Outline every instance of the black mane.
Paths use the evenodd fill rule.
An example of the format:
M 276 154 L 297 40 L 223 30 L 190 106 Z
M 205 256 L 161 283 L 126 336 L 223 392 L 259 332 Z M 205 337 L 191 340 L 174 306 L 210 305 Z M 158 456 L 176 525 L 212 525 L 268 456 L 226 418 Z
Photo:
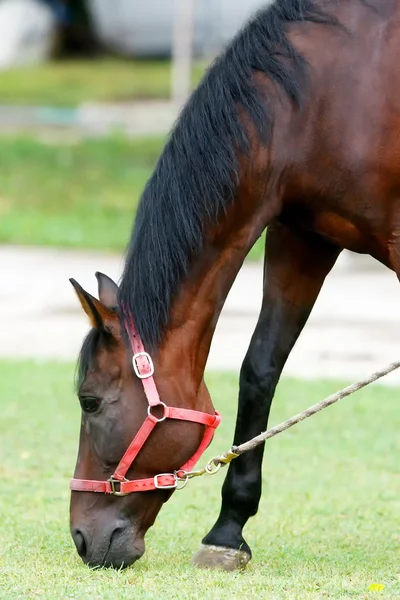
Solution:
M 77 365 L 77 370 L 75 378 L 75 386 L 78 392 L 84 381 L 87 374 L 93 363 L 95 353 L 100 341 L 101 334 L 100 330 L 96 328 L 91 328 L 84 340 L 79 355 Z
M 78 359 L 75 377 L 75 388 L 78 393 L 90 369 L 94 367 L 96 363 L 96 356 L 100 348 L 112 348 L 115 342 L 111 334 L 99 328 L 91 328 L 88 333 L 83 342 Z
M 273 123 L 273 115 L 259 95 L 252 81 L 252 74 L 261 72 L 269 76 L 297 105 L 301 105 L 302 91 L 307 65 L 304 59 L 289 42 L 285 30 L 288 23 L 307 21 L 315 23 L 331 24 L 337 22 L 320 7 L 318 1 L 306 0 L 277 0 L 274 4 L 259 12 L 236 37 L 208 71 L 185 107 L 162 153 L 155 170 L 144 191 L 139 205 L 120 288 L 120 304 L 132 313 L 138 331 L 146 347 L 154 348 L 160 340 L 168 320 L 172 299 L 193 258 L 202 249 L 204 221 L 216 222 L 222 212 L 234 199 L 237 182 L 235 146 L 246 152 L 248 140 L 237 114 L 237 104 L 244 107 L 264 143 L 268 143 Z

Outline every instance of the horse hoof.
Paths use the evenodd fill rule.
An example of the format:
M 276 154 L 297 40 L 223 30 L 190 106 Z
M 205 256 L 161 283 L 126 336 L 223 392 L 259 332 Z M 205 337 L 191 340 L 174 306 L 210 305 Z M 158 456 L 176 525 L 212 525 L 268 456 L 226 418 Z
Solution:
M 251 558 L 251 555 L 247 552 L 226 547 L 211 545 L 206 545 L 202 544 L 199 551 L 197 552 L 193 558 L 193 564 L 198 567 L 202 568 L 221 569 L 227 571 L 234 571 L 240 569 L 244 569 Z

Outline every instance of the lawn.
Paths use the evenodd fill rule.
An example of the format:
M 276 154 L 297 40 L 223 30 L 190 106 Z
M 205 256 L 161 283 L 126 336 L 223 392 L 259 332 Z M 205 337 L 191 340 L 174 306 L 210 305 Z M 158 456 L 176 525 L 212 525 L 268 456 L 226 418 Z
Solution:
M 50 144 L 27 137 L 2 136 L 0 142 L 0 243 L 4 243 L 89 249 L 120 252 L 125 249 L 131 229 L 140 195 L 153 169 L 164 143 L 164 138 L 150 138 L 130 140 L 122 136 L 115 136 L 81 141 L 75 144 L 55 143 Z M 261 239 L 252 250 L 251 258 L 259 258 L 263 252 L 263 243 Z
M 247 525 L 245 534 L 254 552 L 253 560 L 244 573 L 203 572 L 191 566 L 190 559 L 218 513 L 222 474 L 192 482 L 184 491 L 175 494 L 165 507 L 147 537 L 147 550 L 143 559 L 127 571 L 90 570 L 83 565 L 75 552 L 68 530 L 68 481 L 74 466 L 78 436 L 79 411 L 72 387 L 73 365 L 2 361 L 0 365 L 0 515 L 0 598 L 10 600 L 20 598 L 57 600 L 66 598 L 103 599 L 203 599 L 269 598 L 273 599 L 374 598 L 380 595 L 368 590 L 372 584 L 383 584 L 382 599 L 400 597 L 399 532 L 400 496 L 399 456 L 400 454 L 398 391 L 374 385 L 268 442 L 263 473 L 264 493 L 258 515 Z M 322 398 L 338 388 L 339 384 L 328 382 L 303 383 L 285 379 L 279 388 L 271 420 L 275 423 Z M 223 413 L 223 423 L 206 458 L 229 447 L 235 420 L 236 376 L 209 374 L 208 381 L 216 406 Z
M 170 97 L 171 61 L 164 61 L 104 59 L 102 60 L 56 61 L 33 67 L 8 70 L 1 73 L 0 82 L 0 104 L 39 105 L 69 107 L 88 102 L 120 102 L 144 99 L 166 99 Z M 203 74 L 206 62 L 196 62 L 193 66 L 193 87 L 197 84 Z

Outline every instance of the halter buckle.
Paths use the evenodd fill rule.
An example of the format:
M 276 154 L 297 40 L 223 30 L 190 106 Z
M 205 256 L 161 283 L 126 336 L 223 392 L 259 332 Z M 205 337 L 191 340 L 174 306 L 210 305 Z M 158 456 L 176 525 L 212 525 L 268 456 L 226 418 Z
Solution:
M 133 355 L 132 359 L 132 363 L 134 371 L 136 375 L 139 379 L 146 379 L 152 377 L 154 373 L 154 365 L 151 356 L 147 352 L 143 351 L 144 352 L 139 352 Z M 140 369 L 139 364 L 138 366 L 137 359 L 141 357 L 146 359 L 150 368 L 149 372 L 142 374 L 139 369 Z
M 121 483 L 128 480 L 125 479 L 122 481 L 115 479 L 111 476 L 108 480 L 109 484 L 110 482 L 111 491 L 110 493 L 115 496 L 119 497 L 123 497 L 124 496 L 129 495 L 129 492 L 125 492 L 125 493 L 120 491 L 120 487 Z
M 178 487 L 178 483 L 177 476 L 173 473 L 162 473 L 154 476 L 153 480 L 156 489 L 166 490 L 171 489 L 175 489 Z M 164 485 L 160 483 L 159 484 L 158 478 L 162 477 L 164 476 L 169 476 L 174 478 L 174 483 L 169 485 Z

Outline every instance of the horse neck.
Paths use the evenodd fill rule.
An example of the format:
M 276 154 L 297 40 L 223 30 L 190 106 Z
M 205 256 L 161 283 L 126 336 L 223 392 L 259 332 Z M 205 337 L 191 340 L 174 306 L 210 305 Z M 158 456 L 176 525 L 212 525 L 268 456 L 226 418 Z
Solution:
M 203 383 L 203 375 L 216 325 L 227 296 L 247 254 L 276 210 L 276 203 L 272 199 L 264 207 L 260 190 L 254 185 L 242 188 L 224 217 L 206 238 L 201 254 L 193 263 L 189 273 L 181 285 L 172 307 L 170 319 L 159 354 L 162 370 L 170 381 L 180 382 L 174 390 L 179 396 L 198 398 L 199 390 Z

